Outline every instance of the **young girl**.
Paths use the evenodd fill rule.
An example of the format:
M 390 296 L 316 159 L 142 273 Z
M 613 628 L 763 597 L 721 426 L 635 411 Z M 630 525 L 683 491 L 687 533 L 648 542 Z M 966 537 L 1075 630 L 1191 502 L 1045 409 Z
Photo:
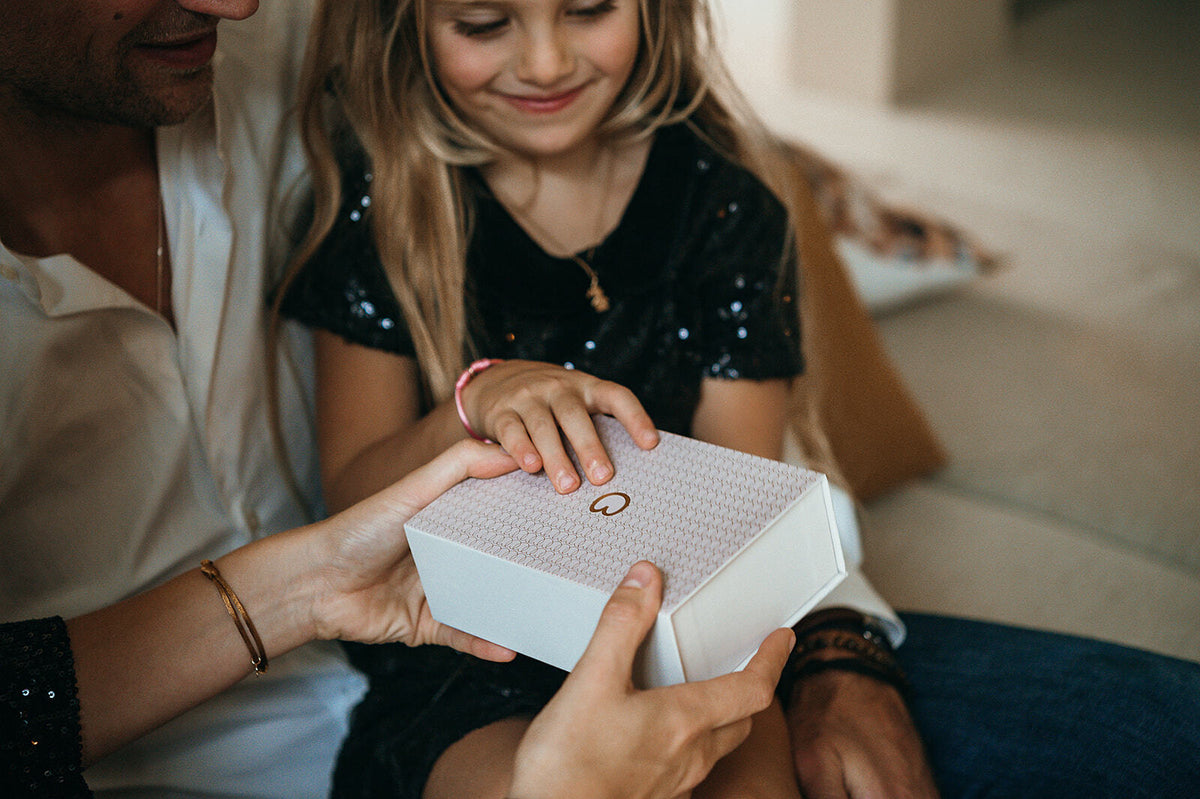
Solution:
M 656 444 L 656 427 L 774 458 L 781 458 L 791 379 L 801 371 L 794 251 L 788 210 L 756 175 L 772 175 L 777 150 L 737 101 L 711 47 L 711 23 L 702 0 L 329 0 L 318 14 L 308 59 L 304 129 L 314 167 L 315 219 L 283 291 L 283 312 L 317 328 L 319 433 L 326 501 L 337 510 L 383 487 L 467 433 L 496 440 L 528 471 L 544 470 L 560 492 L 573 491 L 580 481 L 564 451 L 564 437 L 579 455 L 586 479 L 600 485 L 613 473 L 589 414 L 614 414 L 643 448 Z M 559 686 L 563 673 L 526 659 L 497 666 L 429 647 L 351 652 L 373 679 L 341 758 L 336 781 L 342 796 L 395 792 L 414 797 L 504 796 L 514 747 L 526 723 Z M 720 764 L 696 795 L 798 795 L 782 713 L 777 706 L 757 719 L 751 740 Z

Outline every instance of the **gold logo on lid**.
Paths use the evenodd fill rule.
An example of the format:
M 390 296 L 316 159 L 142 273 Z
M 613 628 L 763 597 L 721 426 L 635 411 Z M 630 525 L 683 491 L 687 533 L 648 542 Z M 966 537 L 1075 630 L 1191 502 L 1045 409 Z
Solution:
M 614 516 L 624 511 L 629 505 L 631 501 L 627 494 L 620 492 L 612 492 L 603 495 L 594 500 L 590 507 L 590 511 L 594 513 L 599 513 L 607 517 Z

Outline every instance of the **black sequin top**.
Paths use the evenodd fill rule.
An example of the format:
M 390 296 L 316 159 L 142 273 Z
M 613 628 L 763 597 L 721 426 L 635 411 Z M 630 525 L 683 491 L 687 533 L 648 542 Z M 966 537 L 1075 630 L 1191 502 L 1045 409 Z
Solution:
M 8 797 L 92 797 L 81 775 L 81 735 L 74 663 L 65 624 L 61 618 L 56 618 L 0 624 L 0 795 Z
M 545 254 L 491 194 L 477 171 L 468 173 L 477 217 L 467 265 L 469 332 L 480 355 L 564 364 L 625 385 L 635 392 L 659 428 L 689 435 L 703 377 L 756 379 L 789 378 L 802 371 L 794 259 L 785 255 L 786 217 L 783 207 L 754 176 L 714 152 L 683 125 L 658 131 L 641 180 L 618 226 L 589 258 L 612 304 L 608 312 L 596 313 L 585 294 L 590 281 L 577 262 Z M 286 315 L 360 344 L 412 357 L 414 349 L 378 257 L 370 231 L 370 172 L 348 169 L 344 207 L 335 228 L 289 292 L 283 306 Z

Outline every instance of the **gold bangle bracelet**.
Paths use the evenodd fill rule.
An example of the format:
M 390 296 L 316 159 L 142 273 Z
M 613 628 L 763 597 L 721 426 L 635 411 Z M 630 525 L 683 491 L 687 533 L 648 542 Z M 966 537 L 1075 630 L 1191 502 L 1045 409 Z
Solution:
M 267 671 L 268 661 L 264 646 L 247 612 L 235 593 L 222 576 L 213 562 L 206 559 L 201 562 L 201 571 L 217 588 L 223 602 L 250 654 L 254 673 L 259 676 Z

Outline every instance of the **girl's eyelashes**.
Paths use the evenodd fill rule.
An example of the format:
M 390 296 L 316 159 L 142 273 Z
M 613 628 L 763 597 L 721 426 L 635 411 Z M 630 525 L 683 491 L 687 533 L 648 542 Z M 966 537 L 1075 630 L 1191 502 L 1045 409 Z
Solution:
M 456 33 L 468 37 L 484 37 L 498 33 L 506 28 L 509 24 L 510 20 L 506 14 L 492 18 L 475 20 L 475 19 L 458 18 L 453 21 L 453 26 Z M 601 17 L 615 10 L 617 6 L 617 0 L 599 0 L 599 2 L 569 7 L 565 13 L 569 16 L 588 21 Z
M 502 31 L 508 25 L 509 19 L 506 15 L 493 18 L 476 20 L 458 19 L 453 20 L 453 27 L 456 33 L 468 37 L 482 37 Z
M 593 18 L 602 16 L 615 10 L 617 4 L 616 0 L 599 0 L 601 1 L 588 5 L 571 9 L 568 13 L 573 16 L 585 18 Z

